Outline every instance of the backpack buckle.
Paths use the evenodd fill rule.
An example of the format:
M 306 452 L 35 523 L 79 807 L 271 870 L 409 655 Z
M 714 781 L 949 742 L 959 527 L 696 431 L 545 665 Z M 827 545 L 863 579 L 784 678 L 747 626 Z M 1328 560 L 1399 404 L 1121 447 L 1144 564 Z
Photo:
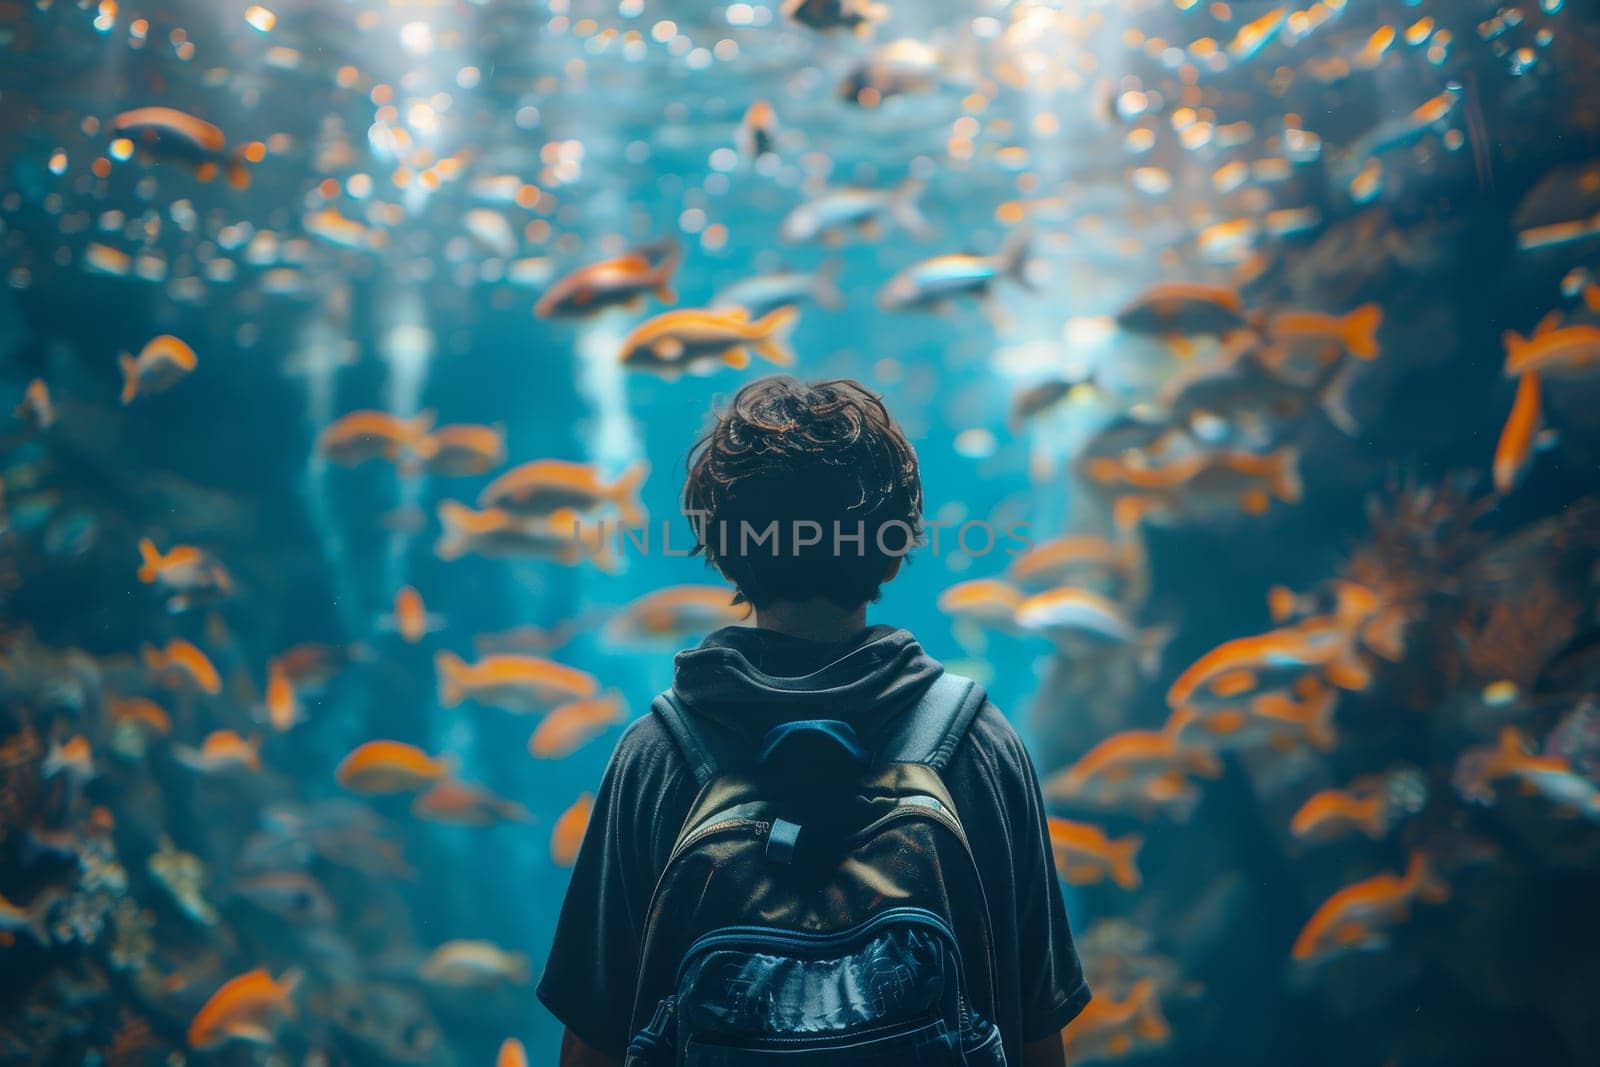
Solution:
M 773 822 L 768 832 L 765 854 L 768 859 L 776 863 L 787 865 L 792 864 L 802 828 L 800 824 L 778 817 Z

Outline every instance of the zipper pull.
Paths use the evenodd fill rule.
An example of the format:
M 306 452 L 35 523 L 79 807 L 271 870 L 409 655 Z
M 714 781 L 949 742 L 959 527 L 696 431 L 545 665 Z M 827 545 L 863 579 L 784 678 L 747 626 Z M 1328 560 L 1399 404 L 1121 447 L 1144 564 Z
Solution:
M 676 994 L 670 994 L 659 1002 L 650 1022 L 631 1041 L 626 1053 L 625 1067 L 648 1067 L 672 1063 L 676 1057 L 674 1020 L 676 1013 Z

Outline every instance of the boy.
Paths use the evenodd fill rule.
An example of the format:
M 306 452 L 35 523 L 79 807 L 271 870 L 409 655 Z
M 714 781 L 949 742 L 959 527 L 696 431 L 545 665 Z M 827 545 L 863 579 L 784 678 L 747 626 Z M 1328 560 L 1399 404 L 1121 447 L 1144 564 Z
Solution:
M 767 377 L 744 386 L 691 453 L 683 500 L 702 551 L 754 609 L 754 627 L 726 627 L 675 658 L 674 692 L 687 713 L 747 734 L 752 748 L 774 724 L 810 719 L 846 720 L 867 744 L 921 697 L 944 671 L 904 629 L 866 625 L 865 612 L 921 533 L 922 491 L 915 452 L 878 397 L 848 379 L 805 385 L 790 377 Z M 619 1065 L 642 1020 L 634 1003 L 645 920 L 653 889 L 698 790 L 691 768 L 657 715 L 646 715 L 628 727 L 610 759 L 572 877 L 538 996 L 565 1026 L 562 1065 Z M 984 701 L 941 772 L 973 851 L 988 902 L 995 964 L 995 1017 L 1009 1065 L 1063 1064 L 1061 1031 L 1089 1001 L 1056 878 L 1040 789 L 1028 753 L 998 709 Z

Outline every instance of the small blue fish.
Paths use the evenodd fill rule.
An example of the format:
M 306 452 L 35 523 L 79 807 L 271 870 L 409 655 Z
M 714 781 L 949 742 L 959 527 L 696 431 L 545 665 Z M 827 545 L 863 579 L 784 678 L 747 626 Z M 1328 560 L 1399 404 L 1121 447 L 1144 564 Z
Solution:
M 966 294 L 985 295 L 998 277 L 1008 277 L 1027 288 L 1033 288 L 1026 276 L 1028 260 L 1028 242 L 1025 236 L 1015 236 L 995 255 L 986 257 L 967 254 L 946 254 L 921 261 L 897 274 L 878 293 L 878 305 L 886 310 L 903 310 L 917 308 L 943 309 L 954 297 Z
M 831 310 L 844 306 L 844 296 L 837 283 L 842 263 L 838 260 L 830 260 L 813 272 L 783 271 L 746 278 L 720 291 L 712 302 L 712 308 L 742 307 L 753 317 L 760 318 L 781 307 L 797 305 L 809 300 Z
M 837 243 L 845 229 L 853 227 L 869 237 L 875 236 L 884 213 L 890 215 L 908 232 L 918 236 L 926 231 L 927 225 L 915 203 L 923 188 L 923 182 L 909 177 L 891 190 L 875 189 L 852 186 L 827 190 L 794 208 L 780 223 L 780 236 L 787 242 L 802 242 L 820 239 Z

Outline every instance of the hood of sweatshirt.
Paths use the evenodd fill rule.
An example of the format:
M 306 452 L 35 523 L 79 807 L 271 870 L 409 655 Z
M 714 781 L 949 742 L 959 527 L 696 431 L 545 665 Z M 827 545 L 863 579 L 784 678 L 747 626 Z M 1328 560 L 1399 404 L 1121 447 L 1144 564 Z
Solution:
M 680 652 L 674 660 L 674 688 L 692 714 L 751 745 L 776 724 L 799 719 L 839 719 L 850 723 L 869 747 L 879 736 L 885 723 L 920 697 L 943 670 L 907 630 L 875 625 L 839 643 L 816 642 L 753 627 L 728 627 L 709 634 L 699 646 Z

